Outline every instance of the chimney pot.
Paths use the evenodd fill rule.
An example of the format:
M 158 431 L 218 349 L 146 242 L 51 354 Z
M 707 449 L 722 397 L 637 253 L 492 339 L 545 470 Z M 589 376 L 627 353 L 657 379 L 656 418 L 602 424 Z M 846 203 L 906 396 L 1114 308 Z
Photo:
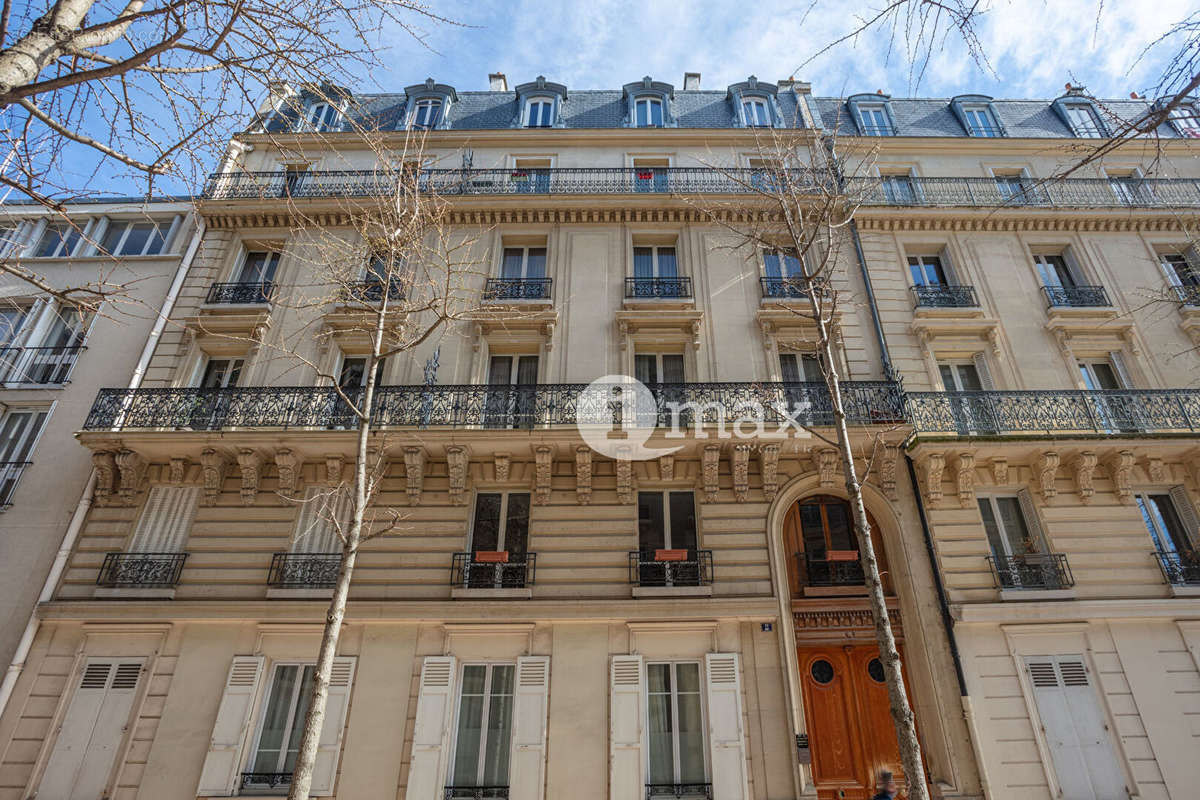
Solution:
M 507 80 L 504 73 L 489 73 L 489 86 L 491 91 L 503 92 L 508 90 Z
M 683 89 L 686 91 L 695 91 L 700 89 L 700 85 L 701 73 L 697 72 L 684 72 Z

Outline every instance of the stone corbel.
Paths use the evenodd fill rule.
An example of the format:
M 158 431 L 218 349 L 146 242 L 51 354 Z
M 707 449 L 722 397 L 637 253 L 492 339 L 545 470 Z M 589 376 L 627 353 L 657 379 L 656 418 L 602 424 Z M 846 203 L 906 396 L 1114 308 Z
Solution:
M 1132 472 L 1135 462 L 1135 454 L 1127 449 L 1115 453 L 1109 458 L 1106 464 L 1113 482 L 1115 491 L 1120 502 L 1127 504 L 1133 502 L 1132 481 Z
M 1075 458 L 1074 465 L 1075 482 L 1081 504 L 1089 504 L 1094 494 L 1093 478 L 1098 459 L 1096 453 L 1089 451 L 1083 451 Z
M 206 448 L 201 453 L 201 461 L 204 496 L 204 504 L 208 506 L 215 505 L 223 487 L 227 468 L 229 463 L 226 456 L 213 448 Z
M 701 343 L 701 323 L 698 319 L 691 322 L 690 330 L 692 339 L 691 340 L 691 344 L 694 350 L 699 350 Z
M 447 462 L 448 490 L 451 504 L 457 506 L 465 505 L 467 501 L 466 488 L 469 460 L 469 452 L 464 445 L 449 445 L 444 448 Z
M 494 474 L 496 482 L 508 482 L 511 468 L 511 457 L 509 453 L 496 453 L 494 456 Z
M 659 467 L 660 479 L 666 481 L 670 481 L 674 480 L 675 457 L 673 454 L 665 454 L 659 457 Z
M 424 448 L 417 446 L 409 446 L 404 449 L 404 457 L 406 472 L 406 489 L 411 506 L 419 505 L 421 498 L 423 483 L 423 477 L 426 455 Z
M 958 496 L 961 507 L 968 508 L 972 506 L 975 500 L 974 481 L 974 457 L 971 453 L 963 452 L 958 454 L 954 464 L 954 477 Z
M 1057 493 L 1056 481 L 1058 468 L 1060 463 L 1060 454 L 1055 451 L 1044 451 L 1038 458 L 1036 466 L 1039 490 L 1044 499 L 1054 498 Z
M 709 503 L 716 502 L 719 490 L 719 479 L 720 445 L 710 444 L 705 446 L 702 452 L 702 465 L 701 476 L 703 496 L 703 501 Z
M 749 487 L 749 461 L 752 445 L 743 442 L 734 445 L 732 453 L 731 466 L 733 485 L 736 501 L 740 503 L 747 502 Z
M 127 506 L 134 506 L 137 491 L 141 488 L 147 465 L 144 459 L 135 451 L 124 449 L 116 453 L 115 460 L 120 476 L 120 484 L 119 493 L 122 503 Z
M 477 322 L 472 328 L 473 337 L 472 338 L 472 349 L 474 353 L 478 353 L 484 340 L 483 325 Z
M 998 327 L 990 327 L 987 332 L 987 337 L 993 356 L 998 360 L 1003 360 L 1003 351 L 1001 346 L 999 330 Z
M 618 343 L 620 351 L 625 352 L 628 348 L 628 335 L 629 337 L 628 323 L 623 320 L 618 320 L 616 324 L 618 329 Z
M 880 470 L 880 485 L 886 497 L 892 500 L 897 500 L 897 486 L 896 471 L 898 462 L 899 448 L 898 444 L 891 442 L 883 443 L 884 450 Z
M 1157 457 L 1147 457 L 1147 473 L 1151 482 L 1161 484 L 1167 482 L 1167 473 L 1162 459 Z
M 1006 458 L 991 458 L 991 463 L 993 483 L 997 485 L 1003 485 L 1008 483 L 1009 475 L 1009 466 Z
M 945 458 L 943 453 L 930 453 L 926 458 L 922 466 L 925 480 L 925 493 L 927 502 L 932 505 L 938 503 L 942 498 L 942 478 L 945 466 Z
M 338 454 L 326 455 L 324 462 L 325 466 L 325 481 L 328 486 L 335 487 L 341 484 L 344 471 L 344 459 L 342 455 Z
M 762 444 L 759 449 L 759 463 L 762 480 L 764 497 L 768 501 L 774 501 L 778 491 L 778 467 L 780 448 L 780 444 Z
M 576 448 L 575 457 L 575 462 L 577 501 L 579 505 L 589 505 L 591 500 L 593 467 L 591 447 L 585 445 L 581 445 Z
M 169 461 L 168 472 L 168 476 L 169 482 L 175 485 L 181 485 L 186 479 L 188 467 L 188 459 L 185 457 L 171 457 Z
M 616 477 L 616 487 L 619 504 L 632 504 L 634 493 L 632 464 L 628 456 L 630 449 L 628 445 L 617 447 L 618 455 L 615 463 Z
M 1142 352 L 1133 328 L 1131 327 L 1125 330 L 1122 335 L 1129 347 L 1131 354 L 1135 356 L 1140 356 Z
M 838 450 L 831 448 L 821 448 L 816 453 L 816 458 L 819 477 L 819 483 L 822 488 L 829 488 L 834 486 L 838 459 Z
M 290 499 L 294 497 L 297 492 L 302 463 L 295 452 L 285 447 L 276 451 L 275 460 L 278 473 L 278 491 L 284 497 Z
M 252 449 L 244 448 L 239 450 L 236 456 L 241 475 L 241 496 L 243 505 L 249 506 L 255 504 L 260 480 L 263 460 L 259 453 Z
M 106 505 L 110 500 L 115 486 L 117 470 L 113 453 L 108 451 L 100 451 L 92 453 L 92 463 L 97 475 L 93 494 L 94 502 L 98 505 Z
M 1074 358 L 1071 342 L 1071 334 L 1066 331 L 1059 329 L 1054 331 L 1054 335 L 1056 343 L 1061 353 L 1065 358 L 1072 359 Z
M 542 331 L 545 341 L 545 350 L 547 353 L 552 351 L 553 345 L 554 321 L 548 321 L 543 324 Z
M 539 445 L 534 448 L 535 467 L 534 472 L 534 502 L 539 505 L 547 505 L 551 500 L 553 464 L 553 455 L 554 449 L 549 445 Z

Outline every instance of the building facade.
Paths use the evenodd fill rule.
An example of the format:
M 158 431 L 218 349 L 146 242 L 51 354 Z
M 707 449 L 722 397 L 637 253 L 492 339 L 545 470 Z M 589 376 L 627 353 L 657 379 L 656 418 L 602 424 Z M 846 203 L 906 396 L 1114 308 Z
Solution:
M 1045 182 L 1120 118 L 1144 113 L 1146 102 L 1095 104 L 1076 92 L 1052 102 L 813 97 L 806 83 L 749 80 L 710 92 L 690 73 L 681 88 L 647 78 L 613 91 L 579 91 L 539 78 L 511 89 L 499 74 L 485 93 L 425 81 L 396 94 L 343 99 L 303 89 L 271 106 L 237 139 L 196 205 L 206 229 L 137 388 L 100 391 L 78 435 L 95 468 L 93 500 L 0 721 L 0 798 L 202 798 L 286 793 L 339 545 L 320 503 L 347 479 L 355 447 L 328 385 L 361 386 L 365 351 L 343 297 L 312 289 L 323 261 L 361 260 L 362 303 L 394 291 L 372 279 L 368 242 L 329 249 L 327 232 L 351 229 L 356 199 L 386 190 L 381 157 L 422 137 L 419 185 L 446 201 L 469 269 L 467 309 L 430 340 L 383 362 L 375 449 L 385 464 L 374 506 L 394 512 L 397 529 L 362 546 L 334 676 L 312 794 L 342 798 L 871 798 L 879 771 L 900 767 L 836 452 L 817 435 L 720 437 L 711 415 L 674 438 L 659 421 L 649 458 L 591 448 L 577 424 L 578 397 L 601 376 L 634 375 L 655 397 L 736 408 L 769 398 L 799 402 L 805 426 L 828 437 L 831 420 L 812 356 L 814 331 L 789 253 L 745 247 L 729 231 L 742 217 L 772 131 L 784 131 L 799 160 L 817 162 L 833 141 L 861 203 L 834 276 L 836 336 L 856 452 L 877 452 L 865 491 L 932 789 L 937 797 L 1184 797 L 1186 757 L 1197 741 L 1196 523 L 1198 298 L 1188 229 L 1200 202 L 1190 115 L 1164 123 L 1160 139 L 1121 146 L 1085 176 Z

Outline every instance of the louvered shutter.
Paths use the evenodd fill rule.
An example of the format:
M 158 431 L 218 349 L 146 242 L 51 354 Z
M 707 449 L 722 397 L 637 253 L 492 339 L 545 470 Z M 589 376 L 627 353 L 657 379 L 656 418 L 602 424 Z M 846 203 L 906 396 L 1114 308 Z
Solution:
M 337 657 L 333 661 L 322 729 L 313 771 L 313 778 L 310 790 L 312 796 L 332 795 L 338 765 L 356 664 L 356 657 Z
M 405 800 L 434 800 L 441 797 L 449 762 L 449 747 L 450 723 L 454 694 L 456 659 L 452 656 L 425 657 L 422 667 L 414 727 L 413 748 Z
M 986 391 L 992 391 L 996 388 L 988 366 L 987 359 L 984 353 L 976 353 L 972 358 L 982 389 Z
M 1049 552 L 1049 546 L 1046 538 L 1030 491 L 1026 488 L 1020 490 L 1017 494 L 1018 503 L 1031 540 L 1037 545 L 1039 552 L 1045 553 Z
M 1195 544 L 1200 545 L 1200 518 L 1184 486 L 1173 486 L 1169 491 L 1169 496 L 1190 540 Z
M 541 800 L 544 794 L 544 785 L 550 664 L 549 656 L 518 657 L 513 717 L 512 752 L 510 763 L 510 797 L 514 800 Z
M 640 800 L 644 794 L 644 772 L 645 682 L 643 660 L 640 655 L 612 657 L 610 679 L 610 800 Z
M 67 712 L 38 790 L 38 796 L 44 800 L 65 800 L 99 798 L 103 795 L 114 765 L 114 760 L 128 724 L 142 668 L 142 661 L 93 661 L 86 664 Z
M 340 520 L 343 524 L 349 518 L 350 506 L 350 498 L 348 492 L 340 491 L 335 494 L 328 487 L 310 487 L 305 494 L 305 498 L 299 509 L 296 526 L 292 538 L 291 549 L 292 553 L 334 553 L 342 550 L 333 519 Z
M 214 725 L 209 750 L 204 762 L 196 795 L 229 796 L 233 794 L 252 711 L 262 677 L 264 662 L 263 656 L 238 656 L 233 659 Z
M 710 771 L 714 800 L 749 800 L 749 792 L 738 655 L 734 653 L 710 653 L 705 656 L 706 667 L 710 765 Z
M 195 516 L 201 491 L 201 487 L 176 487 L 156 486 L 151 489 L 136 526 L 128 548 L 129 553 L 173 553 L 182 551 Z

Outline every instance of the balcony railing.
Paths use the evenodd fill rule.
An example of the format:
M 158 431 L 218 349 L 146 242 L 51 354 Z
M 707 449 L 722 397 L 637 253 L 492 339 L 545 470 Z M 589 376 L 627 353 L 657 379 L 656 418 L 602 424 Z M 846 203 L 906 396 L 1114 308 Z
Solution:
M 188 553 L 156 553 L 144 552 L 122 553 L 112 552 L 105 555 L 96 584 L 102 587 L 125 588 L 167 588 L 174 587 L 178 581 L 185 561 L 188 557 Z
M 536 553 L 512 553 L 505 551 L 488 552 L 454 553 L 452 562 L 451 585 L 460 588 L 522 589 L 534 584 L 536 569 Z
M 807 299 L 809 295 L 808 283 L 803 277 L 759 277 L 763 298 L 778 298 Z
M 206 299 L 206 303 L 211 305 L 226 304 L 238 304 L 259 305 L 269 303 L 274 290 L 274 284 L 270 282 L 229 282 L 227 283 L 215 283 L 210 286 Z
M 343 428 L 355 426 L 355 418 L 332 387 L 232 387 L 224 388 L 101 389 L 83 426 L 88 430 L 174 429 L 221 430 L 236 428 Z M 376 393 L 371 422 L 377 427 L 526 428 L 584 424 L 611 425 L 621 406 L 613 404 L 613 391 L 629 389 L 628 385 L 552 384 L 500 386 L 475 385 L 381 386 Z M 810 426 L 827 426 L 833 423 L 832 404 L 823 382 L 789 383 L 784 382 L 651 384 L 648 388 L 656 406 L 652 409 L 638 409 L 624 424 L 659 427 L 730 424 L 741 415 L 760 415 L 767 426 L 795 423 Z M 841 383 L 848 422 L 855 425 L 896 424 L 904 421 L 904 401 L 898 384 L 892 382 L 850 381 Z
M 341 553 L 274 553 L 268 577 L 268 586 L 276 588 L 331 588 L 336 584 L 342 560 Z
M 243 772 L 240 777 L 240 784 L 241 788 L 252 792 L 256 790 L 261 791 L 284 790 L 291 786 L 293 772 L 268 773 L 264 772 Z
M 368 279 L 349 283 L 343 287 L 340 294 L 343 302 L 355 302 L 367 304 L 377 304 L 383 301 L 386 287 L 386 296 L 389 301 L 404 301 L 404 284 L 398 280 L 385 281 Z
M 1200 553 L 1193 551 L 1176 552 L 1156 551 L 1155 554 L 1167 583 L 1176 586 L 1200 586 Z
M 8 462 L 0 462 L 0 509 L 8 508 L 11 504 L 11 500 L 24 469 L 33 463 L 29 461 L 10 461 Z
M 660 277 L 656 278 L 642 277 L 627 277 L 625 281 L 625 298 L 679 299 L 692 297 L 692 286 L 690 277 Z
M 694 587 L 711 585 L 713 578 L 712 550 L 682 549 L 643 549 L 629 552 L 630 583 L 636 586 L 649 587 Z
M 707 783 L 683 783 L 681 784 L 646 784 L 646 800 L 660 800 L 664 798 L 674 798 L 678 800 L 686 799 L 690 800 L 703 798 L 707 800 L 712 800 L 712 785 Z
M 906 177 L 912 191 L 895 191 L 887 181 L 872 177 L 852 177 L 847 183 L 847 191 L 867 206 L 984 207 L 1125 208 L 1136 207 L 1145 208 L 1200 207 L 1200 181 L 1189 179 L 1141 179 L 1137 192 L 1130 192 L 1106 179 L 1070 178 L 1039 183 L 1029 179 L 1017 187 L 1014 182 L 987 178 L 957 177 L 913 177 Z
M 443 800 L 506 800 L 509 796 L 509 786 L 445 786 Z
M 865 585 L 865 576 L 857 551 L 830 551 L 823 557 L 818 558 L 806 553 L 796 553 L 804 580 L 804 585 L 816 587 L 861 587 Z
M 908 418 L 918 433 L 999 434 L 1066 433 L 1098 433 L 1102 434 L 1200 432 L 1200 389 L 1166 389 L 1162 390 L 1055 390 L 940 392 L 907 393 Z
M 1009 589 L 1034 589 L 1053 590 L 1070 588 L 1075 584 L 1065 554 L 1057 553 L 1030 553 L 1008 556 L 988 556 L 988 560 L 992 567 L 997 588 Z
M 507 279 L 495 278 L 488 278 L 483 299 L 490 300 L 543 300 L 550 299 L 552 278 Z
M 971 308 L 979 306 L 974 287 L 970 285 L 951 285 L 938 284 L 934 285 L 920 285 L 912 287 L 917 307 L 950 308 L 957 308 L 964 307 Z
M 1171 287 L 1173 290 L 1177 300 L 1184 305 L 1189 306 L 1200 306 L 1200 285 L 1176 285 Z
M 1094 285 L 1081 285 L 1079 286 L 1043 286 L 1042 290 L 1047 299 L 1048 307 L 1107 307 L 1111 305 L 1104 286 Z
M 84 346 L 76 345 L 56 347 L 10 347 L 0 348 L 0 383 L 46 385 L 65 383 Z

